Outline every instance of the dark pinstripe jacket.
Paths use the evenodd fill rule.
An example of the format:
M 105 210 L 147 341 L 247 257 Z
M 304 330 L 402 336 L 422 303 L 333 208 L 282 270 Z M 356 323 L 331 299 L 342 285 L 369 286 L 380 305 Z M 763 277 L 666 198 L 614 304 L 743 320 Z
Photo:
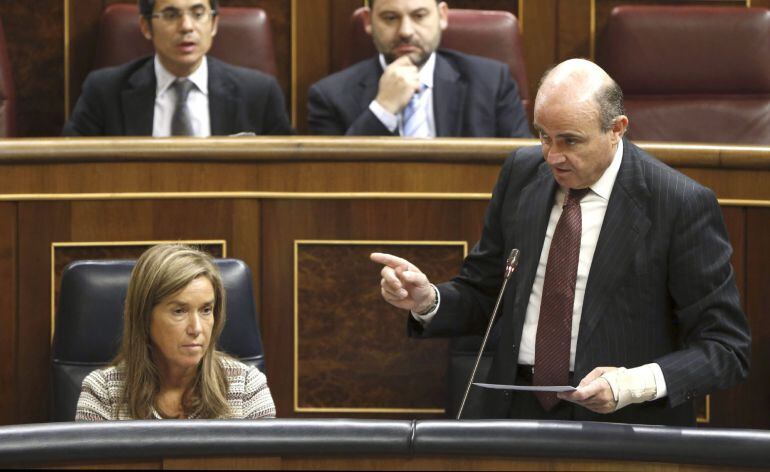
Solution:
M 666 381 L 668 397 L 656 401 L 629 406 L 613 414 L 602 415 L 577 407 L 576 420 L 685 425 L 694 424 L 693 397 L 730 386 L 748 375 L 750 337 L 746 317 L 742 311 L 730 261 L 731 250 L 718 201 L 710 190 L 661 163 L 625 139 L 621 166 L 611 195 L 588 278 L 576 349 L 575 378 L 577 382 L 597 366 L 635 367 L 652 362 L 659 363 Z M 519 149 L 504 164 L 486 214 L 482 236 L 465 261 L 459 277 L 439 286 L 442 301 L 438 314 L 424 331 L 417 322 L 410 322 L 410 332 L 417 336 L 450 335 L 483 332 L 501 284 L 505 257 L 513 247 L 521 249 L 521 262 L 504 295 L 499 339 L 488 382 L 513 384 L 526 308 L 536 272 L 556 188 L 556 184 L 538 146 Z M 511 399 L 507 392 L 485 391 L 484 417 L 507 417 Z

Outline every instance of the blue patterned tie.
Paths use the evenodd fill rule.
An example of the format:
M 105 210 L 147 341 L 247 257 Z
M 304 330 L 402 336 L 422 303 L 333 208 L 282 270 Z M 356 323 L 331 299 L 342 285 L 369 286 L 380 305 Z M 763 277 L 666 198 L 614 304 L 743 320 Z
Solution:
M 425 84 L 421 84 L 419 92 L 415 93 L 403 113 L 403 137 L 427 138 L 431 137 L 427 114 L 423 100 L 425 97 L 424 91 L 428 88 Z

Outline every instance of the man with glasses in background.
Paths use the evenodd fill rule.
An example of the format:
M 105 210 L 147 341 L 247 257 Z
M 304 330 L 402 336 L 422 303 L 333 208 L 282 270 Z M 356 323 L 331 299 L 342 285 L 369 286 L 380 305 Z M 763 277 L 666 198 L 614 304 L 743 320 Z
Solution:
M 83 86 L 83 90 L 69 121 L 64 127 L 63 134 L 71 136 L 196 136 L 227 135 L 245 132 L 259 134 L 291 134 L 292 130 L 285 108 L 283 95 L 275 79 L 258 71 L 229 65 L 206 55 L 217 32 L 217 0 L 139 0 L 140 26 L 143 36 L 154 43 L 155 55 L 139 59 L 123 65 L 102 69 L 89 74 Z

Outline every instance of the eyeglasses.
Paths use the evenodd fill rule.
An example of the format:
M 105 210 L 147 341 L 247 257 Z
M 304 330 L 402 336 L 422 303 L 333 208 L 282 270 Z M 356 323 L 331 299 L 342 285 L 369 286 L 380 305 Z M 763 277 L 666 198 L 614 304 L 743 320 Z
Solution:
M 216 10 L 211 10 L 203 6 L 195 6 L 188 10 L 182 10 L 172 7 L 166 8 L 160 12 L 151 14 L 150 17 L 159 19 L 169 25 L 177 23 L 182 19 L 184 15 L 188 15 L 196 24 L 205 24 L 216 14 Z

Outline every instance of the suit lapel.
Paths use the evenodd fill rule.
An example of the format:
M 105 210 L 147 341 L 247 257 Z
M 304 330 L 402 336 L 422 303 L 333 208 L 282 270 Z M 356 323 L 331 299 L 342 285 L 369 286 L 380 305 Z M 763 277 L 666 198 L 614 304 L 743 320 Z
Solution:
M 232 134 L 236 132 L 253 130 L 237 130 L 236 115 L 237 100 L 234 95 L 233 89 L 233 85 L 225 74 L 223 69 L 215 59 L 208 57 L 208 73 L 209 107 L 211 136 Z
M 361 77 L 358 83 L 358 87 L 351 96 L 355 106 L 351 107 L 352 110 L 364 110 L 368 109 L 370 103 L 376 98 L 379 86 L 379 81 L 383 71 L 379 61 L 379 56 L 375 56 L 369 63 L 369 68 Z
M 461 106 L 465 101 L 467 86 L 459 73 L 441 54 L 437 53 L 434 76 L 433 106 L 437 137 L 452 137 L 460 135 L 462 122 Z
M 129 77 L 128 81 L 129 87 L 121 92 L 121 98 L 123 114 L 124 132 L 125 136 L 151 136 L 153 129 L 154 108 L 156 88 L 156 82 L 154 68 L 154 62 L 151 57 L 145 64 Z
M 602 316 L 612 316 L 607 312 L 612 293 L 616 293 L 617 283 L 628 269 L 639 243 L 650 228 L 651 223 L 645 211 L 646 202 L 649 198 L 649 191 L 645 185 L 636 148 L 630 143 L 624 140 L 623 159 L 610 198 L 593 259 L 587 283 L 580 324 L 577 352 L 586 346 L 594 329 Z
M 556 183 L 547 165 L 543 164 L 539 168 L 537 178 L 523 188 L 518 203 L 514 232 L 514 242 L 520 250 L 520 263 L 517 273 L 524 275 L 517 280 L 516 295 L 514 305 L 514 317 L 515 331 L 520 338 L 527 305 L 534 281 L 555 196 Z M 515 344 L 519 344 L 521 339 L 517 339 Z

